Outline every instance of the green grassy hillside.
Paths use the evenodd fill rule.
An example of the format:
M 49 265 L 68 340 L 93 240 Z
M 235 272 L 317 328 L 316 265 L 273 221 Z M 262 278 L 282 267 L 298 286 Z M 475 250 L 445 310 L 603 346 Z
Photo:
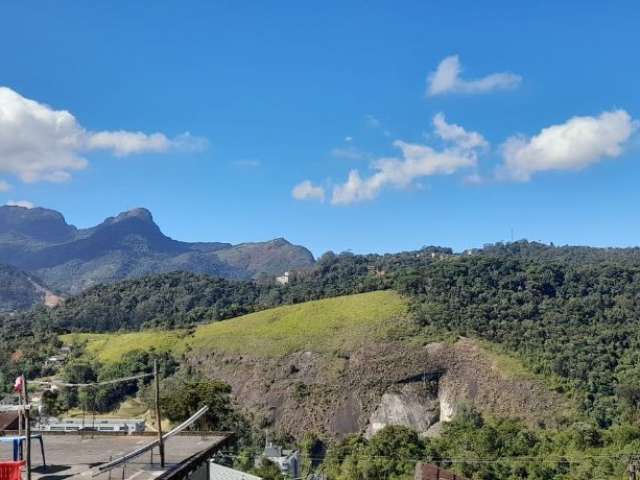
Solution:
M 277 356 L 301 350 L 324 351 L 335 351 L 350 350 L 363 342 L 386 338 L 407 329 L 407 304 L 404 298 L 392 291 L 373 292 L 334 298 L 275 308 L 227 320 L 200 326 L 194 330 L 150 331 L 110 334 L 71 334 L 62 336 L 63 342 L 87 341 L 87 352 L 103 362 L 115 362 L 128 352 L 136 349 L 169 352 L 180 356 L 186 349 L 267 356 Z

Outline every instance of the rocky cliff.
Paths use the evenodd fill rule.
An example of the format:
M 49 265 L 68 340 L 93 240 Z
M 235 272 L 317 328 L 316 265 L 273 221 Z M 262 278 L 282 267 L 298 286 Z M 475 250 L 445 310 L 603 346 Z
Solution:
M 356 432 L 372 433 L 389 424 L 410 426 L 428 435 L 437 434 L 442 422 L 450 420 L 463 405 L 472 406 L 483 412 L 501 416 L 518 417 L 531 424 L 542 418 L 552 426 L 572 410 L 570 403 L 562 396 L 549 390 L 536 378 L 520 378 L 501 371 L 492 355 L 471 340 L 463 339 L 453 344 L 439 343 L 416 345 L 399 342 L 367 345 L 348 354 L 315 353 L 311 351 L 300 352 L 275 359 L 209 354 L 205 356 L 190 355 L 187 362 L 207 375 L 229 383 L 239 404 L 254 415 L 260 424 L 281 429 L 295 436 L 311 431 L 339 437 Z

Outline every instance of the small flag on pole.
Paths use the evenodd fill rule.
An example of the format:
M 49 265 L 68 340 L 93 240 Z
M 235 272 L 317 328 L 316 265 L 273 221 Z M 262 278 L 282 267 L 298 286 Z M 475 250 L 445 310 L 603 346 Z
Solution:
M 16 393 L 21 393 L 23 388 L 24 378 L 23 376 L 20 376 L 16 378 L 14 385 L 14 389 Z

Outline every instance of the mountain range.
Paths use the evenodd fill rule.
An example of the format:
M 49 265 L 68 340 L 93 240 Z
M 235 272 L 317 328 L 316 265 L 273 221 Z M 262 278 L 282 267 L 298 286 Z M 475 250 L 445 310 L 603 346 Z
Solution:
M 90 228 L 80 229 L 68 223 L 60 212 L 44 208 L 28 208 L 3 205 L 0 209 L 0 263 L 17 268 L 23 273 L 5 267 L 5 277 L 12 277 L 26 287 L 30 282 L 24 278 L 37 278 L 40 286 L 64 295 L 75 294 L 97 284 L 109 283 L 155 273 L 182 271 L 207 274 L 230 279 L 250 279 L 265 275 L 279 275 L 288 270 L 314 265 L 314 257 L 308 249 L 290 243 L 282 238 L 264 242 L 233 244 L 218 242 L 201 242 L 193 243 L 178 241 L 166 236 L 154 221 L 151 212 L 143 208 L 133 209 L 108 218 L 98 225 Z

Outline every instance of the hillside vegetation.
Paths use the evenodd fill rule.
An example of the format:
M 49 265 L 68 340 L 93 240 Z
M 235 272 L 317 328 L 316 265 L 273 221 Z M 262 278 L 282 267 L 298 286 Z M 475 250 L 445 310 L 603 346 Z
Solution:
M 305 431 L 325 432 L 330 438 L 363 430 L 380 404 L 382 395 L 396 395 L 419 418 L 428 411 L 424 420 L 431 426 L 439 415 L 433 403 L 445 402 L 455 409 L 459 403 L 477 405 L 480 410 L 495 415 L 517 416 L 534 425 L 543 414 L 547 425 L 556 425 L 575 414 L 573 403 L 548 387 L 541 377 L 531 373 L 516 359 L 468 339 L 444 341 L 443 336 L 421 330 L 410 313 L 408 300 L 392 290 L 386 290 L 339 297 L 279 307 L 188 329 L 109 333 L 71 333 L 60 338 L 75 351 L 84 353 L 78 365 L 90 365 L 98 379 L 115 372 L 133 374 L 132 366 L 148 364 L 148 355 L 174 359 L 186 371 L 229 384 L 238 403 L 267 424 L 300 438 Z M 420 405 L 411 407 L 410 397 Z M 101 402 L 102 409 L 114 402 Z M 331 411 L 342 412 L 335 417 Z
M 578 247 L 555 247 L 523 242 L 512 244 L 489 246 L 470 255 L 453 255 L 450 249 L 429 247 L 419 251 L 385 255 L 324 254 L 313 267 L 294 271 L 288 286 L 252 282 L 228 283 L 205 276 L 171 273 L 94 289 L 61 307 L 2 318 L 1 356 L 8 359 L 16 347 L 11 342 L 27 342 L 31 335 L 49 335 L 53 333 L 137 330 L 146 326 L 157 328 L 194 328 L 197 324 L 281 305 L 391 288 L 408 298 L 411 312 L 425 335 L 459 335 L 484 339 L 525 361 L 532 370 L 545 376 L 555 375 L 566 381 L 564 388 L 579 395 L 582 410 L 604 427 L 620 421 L 637 421 L 640 417 L 640 270 L 636 260 L 637 249 L 594 249 Z M 37 361 L 26 365 L 20 362 L 2 362 L 0 369 L 12 375 L 21 368 L 37 368 Z M 189 342 L 199 349 L 203 344 L 196 335 L 179 343 L 186 349 Z
M 42 302 L 44 298 L 44 293 L 30 276 L 14 267 L 8 265 L 0 264 L 0 312 L 9 312 L 31 308 L 35 305 Z
M 398 280 L 397 288 L 413 299 L 412 308 L 416 317 L 426 328 L 486 339 L 520 355 L 534 372 L 566 378 L 582 393 L 581 403 L 584 410 L 604 427 L 619 419 L 637 421 L 640 413 L 640 267 L 605 262 L 583 265 L 559 262 L 541 262 L 501 257 L 473 256 L 408 270 Z
M 174 370 L 225 381 L 261 427 L 270 426 L 301 436 L 306 432 L 337 433 L 362 432 L 368 421 L 383 410 L 382 397 L 411 399 L 419 387 L 430 391 L 441 406 L 470 399 L 473 411 L 457 415 L 438 440 L 417 439 L 416 457 L 435 461 L 443 456 L 494 458 L 496 462 L 447 465 L 471 478 L 604 479 L 622 478 L 629 452 L 637 452 L 640 439 L 640 269 L 637 249 L 563 248 L 520 242 L 490 246 L 467 255 L 455 255 L 448 249 L 432 248 L 390 255 L 324 254 L 314 266 L 292 271 L 290 285 L 278 286 L 268 282 L 229 282 L 198 275 L 173 273 L 97 288 L 59 308 L 1 317 L 0 370 L 6 385 L 22 370 L 32 377 L 42 374 L 42 358 L 56 349 L 59 333 L 68 344 L 86 342 L 85 356 L 77 361 L 91 365 L 97 379 L 149 370 L 151 357 L 160 356 L 170 376 Z M 352 436 L 339 445 L 333 465 L 343 473 L 371 467 L 371 455 L 398 455 L 398 445 Z M 503 457 L 533 455 L 544 458 L 544 464 L 515 462 Z M 104 408 L 122 398 L 122 392 L 112 392 Z M 466 338 L 452 342 L 435 342 L 460 336 Z
M 216 322 L 199 326 L 189 331 L 184 329 L 169 331 L 156 330 L 130 333 L 113 333 L 103 334 L 79 333 L 63 335 L 62 340 L 68 344 L 86 342 L 86 351 L 102 362 L 115 362 L 131 351 L 153 349 L 157 352 L 170 352 L 178 356 L 187 350 L 245 354 L 264 356 L 277 356 L 303 350 L 322 351 L 349 351 L 366 341 L 388 339 L 394 335 L 406 335 L 408 325 L 406 300 L 393 291 L 378 291 L 279 307 L 250 314 L 222 322 Z

